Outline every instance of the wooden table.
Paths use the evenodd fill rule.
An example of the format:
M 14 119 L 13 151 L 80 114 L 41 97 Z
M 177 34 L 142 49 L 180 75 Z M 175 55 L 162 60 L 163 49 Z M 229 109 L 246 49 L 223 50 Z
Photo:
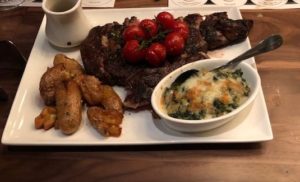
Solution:
M 262 84 L 274 135 L 274 140 L 268 142 L 244 144 L 211 144 L 150 146 L 78 147 L 11 147 L 0 145 L 0 181 L 97 181 L 239 181 L 300 181 L 300 112 L 299 108 L 300 94 L 300 9 L 291 9 L 289 10 L 242 10 L 243 17 L 253 19 L 255 24 L 250 36 L 251 43 L 255 44 L 264 37 L 272 33 L 279 33 L 284 37 L 285 43 L 279 50 L 260 56 L 256 58 L 259 73 L 262 80 Z M 0 39 L 8 39 L 14 41 L 17 46 L 24 54 L 28 58 L 40 25 L 43 15 L 41 8 L 20 8 L 6 12 L 0 12 Z M 9 102 L 0 102 L 0 136 L 2 134 L 21 75 L 18 71 L 1 71 L 0 75 L 2 87 L 9 93 Z M 156 1 L 152 0 L 117 0 L 114 7 L 120 8 L 143 7 L 167 7 L 167 0 Z

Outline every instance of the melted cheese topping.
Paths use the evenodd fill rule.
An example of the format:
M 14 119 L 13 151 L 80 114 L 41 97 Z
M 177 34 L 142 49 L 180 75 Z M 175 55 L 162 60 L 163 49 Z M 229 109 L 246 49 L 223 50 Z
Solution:
M 187 80 L 182 84 L 176 88 L 172 88 L 166 91 L 163 102 L 166 108 L 168 114 L 173 117 L 185 119 L 206 119 L 219 116 L 230 112 L 241 104 L 246 100 L 250 90 L 244 79 L 242 78 L 240 74 L 236 74 L 232 72 L 228 72 L 220 74 L 220 72 L 203 72 Z

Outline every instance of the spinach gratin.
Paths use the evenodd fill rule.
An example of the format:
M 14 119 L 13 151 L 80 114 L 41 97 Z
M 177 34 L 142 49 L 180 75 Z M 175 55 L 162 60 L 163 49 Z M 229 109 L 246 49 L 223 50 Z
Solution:
M 168 115 L 175 118 L 190 120 L 197 120 L 213 118 L 229 113 L 241 105 L 249 96 L 250 92 L 250 88 L 246 81 L 243 77 L 243 73 L 241 69 L 233 70 L 228 70 L 223 70 L 198 72 L 192 75 L 182 83 L 178 84 L 173 84 L 165 90 L 161 101 Z

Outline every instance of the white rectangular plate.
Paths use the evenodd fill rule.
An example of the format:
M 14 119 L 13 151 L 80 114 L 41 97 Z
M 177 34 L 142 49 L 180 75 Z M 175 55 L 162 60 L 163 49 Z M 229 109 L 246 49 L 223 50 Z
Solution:
M 81 61 L 80 53 L 78 48 L 69 50 L 58 50 L 51 46 L 46 39 L 44 31 L 45 27 L 45 17 L 39 31 L 16 95 L 15 99 L 2 136 L 2 143 L 9 145 L 131 145 L 195 143 L 227 143 L 250 142 L 255 142 L 271 140 L 273 137 L 267 110 L 262 90 L 260 92 L 251 110 L 248 114 L 214 130 L 196 134 L 191 134 L 181 133 L 170 130 L 162 125 L 161 122 L 153 120 L 150 112 L 144 111 L 135 113 L 131 112 L 126 112 L 122 125 L 122 135 L 116 138 L 112 137 L 103 137 L 92 128 L 87 119 L 85 110 L 83 113 L 83 121 L 81 127 L 78 132 L 70 136 L 65 136 L 58 130 L 52 129 L 48 131 L 34 129 L 34 118 L 39 114 L 43 107 L 43 103 L 39 93 L 39 82 L 42 74 L 46 71 L 47 67 L 51 67 L 55 54 L 62 52 L 69 57 L 74 58 Z M 130 16 L 136 16 L 141 19 L 146 18 L 152 18 L 160 12 L 166 10 L 172 13 L 176 16 L 184 16 L 190 13 L 210 14 L 214 12 L 226 11 L 231 19 L 242 19 L 241 15 L 238 9 L 225 7 L 214 7 L 212 8 L 197 8 L 181 9 L 159 8 L 135 9 L 111 9 L 85 10 L 87 17 L 92 21 L 94 25 L 102 25 L 114 21 L 123 22 L 124 18 Z M 250 48 L 249 39 L 237 45 L 232 46 L 210 53 L 211 57 L 231 58 Z M 120 88 L 115 88 L 123 99 L 125 95 L 124 90 Z M 247 61 L 255 67 L 254 58 Z

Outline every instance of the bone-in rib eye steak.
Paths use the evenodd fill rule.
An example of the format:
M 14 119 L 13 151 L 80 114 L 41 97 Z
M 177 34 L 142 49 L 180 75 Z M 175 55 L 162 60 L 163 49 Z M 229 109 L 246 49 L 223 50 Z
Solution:
M 181 18 L 189 25 L 189 36 L 186 43 L 184 52 L 180 56 L 172 57 L 168 57 L 164 64 L 159 67 L 151 67 L 146 64 L 133 65 L 124 60 L 122 56 L 122 47 L 124 43 L 122 39 L 122 33 L 125 28 L 134 22 L 138 21 L 136 17 L 126 18 L 122 24 L 115 22 L 106 24 L 102 26 L 96 26 L 90 31 L 88 36 L 81 46 L 80 50 L 82 59 L 86 72 L 96 76 L 103 82 L 107 84 L 123 86 L 128 91 L 124 103 L 125 108 L 135 109 L 146 108 L 150 106 L 150 100 L 153 89 L 162 78 L 175 69 L 185 64 L 198 60 L 208 58 L 207 51 L 216 49 L 241 42 L 246 39 L 253 24 L 253 20 L 230 20 L 225 12 L 211 14 L 205 17 L 199 14 L 191 14 Z

